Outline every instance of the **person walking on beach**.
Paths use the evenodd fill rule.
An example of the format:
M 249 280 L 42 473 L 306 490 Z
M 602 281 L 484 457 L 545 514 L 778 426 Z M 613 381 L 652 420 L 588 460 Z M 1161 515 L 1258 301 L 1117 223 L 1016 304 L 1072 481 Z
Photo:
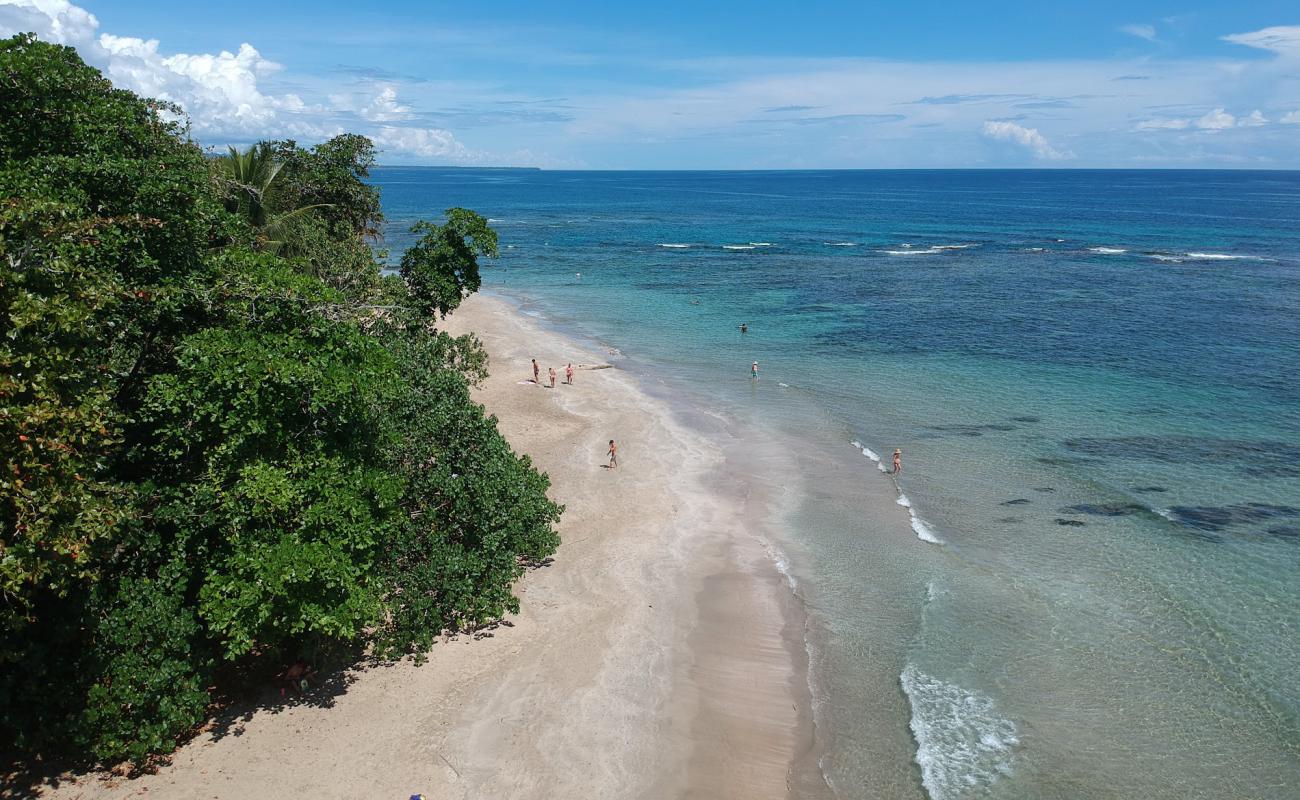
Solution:
M 896 448 L 893 454 L 893 475 L 898 476 L 901 472 L 901 449 Z
M 573 377 L 574 371 L 571 363 L 568 363 L 565 369 L 566 381 L 567 385 L 573 385 Z
M 612 469 L 618 467 L 617 450 L 617 446 L 614 440 L 612 438 L 609 442 L 608 457 L 609 455 L 609 463 L 608 468 Z
M 535 357 L 532 361 L 533 381 L 536 385 L 540 385 L 540 368 L 536 361 Z
M 751 367 L 751 379 L 758 379 L 759 366 L 757 361 L 753 361 Z
M 554 367 L 550 367 L 548 373 L 549 380 L 550 384 L 550 388 L 554 389 L 556 384 L 557 376 L 557 372 Z

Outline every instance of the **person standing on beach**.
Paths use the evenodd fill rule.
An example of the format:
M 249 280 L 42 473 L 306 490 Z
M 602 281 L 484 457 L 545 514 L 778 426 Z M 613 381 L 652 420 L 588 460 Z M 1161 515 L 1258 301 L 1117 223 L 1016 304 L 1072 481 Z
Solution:
M 554 389 L 556 384 L 557 375 L 557 371 L 554 367 L 550 367 L 548 373 L 549 380 L 550 384 L 550 388 Z
M 757 379 L 759 370 L 759 366 L 757 361 L 753 361 L 751 367 L 751 379 Z
M 571 363 L 568 363 L 565 369 L 566 381 L 567 385 L 573 385 L 573 377 L 574 371 Z
M 532 361 L 533 381 L 535 384 L 540 385 L 540 368 L 536 361 L 535 357 Z
M 896 448 L 893 454 L 893 475 L 898 476 L 901 472 L 901 449 Z
M 618 467 L 617 448 L 615 441 L 611 439 L 609 442 L 608 457 L 609 455 L 609 463 L 608 467 L 611 469 Z

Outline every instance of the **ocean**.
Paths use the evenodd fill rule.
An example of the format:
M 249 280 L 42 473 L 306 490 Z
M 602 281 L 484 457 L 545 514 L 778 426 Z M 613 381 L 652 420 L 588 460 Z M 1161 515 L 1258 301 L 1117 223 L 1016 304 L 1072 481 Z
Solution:
M 484 287 L 572 334 L 598 343 L 673 401 L 724 420 L 734 437 L 778 444 L 784 498 L 772 532 L 774 551 L 805 605 L 821 772 L 836 796 L 846 798 L 1207 799 L 1300 797 L 1300 282 L 1300 173 L 1200 171 L 567 172 L 393 167 L 377 169 L 393 258 L 409 241 L 409 223 L 459 205 L 482 212 L 501 236 L 501 257 L 483 268 Z M 899 448 L 904 470 L 896 479 L 882 470 Z

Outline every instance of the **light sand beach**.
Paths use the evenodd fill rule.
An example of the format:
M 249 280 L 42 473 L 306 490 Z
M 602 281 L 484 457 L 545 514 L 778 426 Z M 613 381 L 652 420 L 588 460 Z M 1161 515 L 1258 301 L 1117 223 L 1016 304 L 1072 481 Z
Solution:
M 447 331 L 477 333 L 490 354 L 491 375 L 476 392 L 517 451 L 528 454 L 552 479 L 552 497 L 567 507 L 559 529 L 564 540 L 552 563 L 529 572 L 518 586 L 523 611 L 495 629 L 438 643 L 426 663 L 357 668 L 345 676 L 351 683 L 331 703 L 259 709 L 222 734 L 204 733 L 180 749 L 168 767 L 134 780 L 87 775 L 47 789 L 50 798 L 195 797 L 405 798 L 417 792 L 432 798 L 776 798 L 817 788 L 801 611 L 751 526 L 772 513 L 771 500 L 727 475 L 724 450 L 676 419 L 668 403 L 643 392 L 636 377 L 616 368 L 592 369 L 610 358 L 547 330 L 500 299 L 476 295 L 445 322 Z M 531 383 L 531 357 L 544 367 L 575 364 L 574 386 L 544 387 Z M 620 466 L 608 470 L 605 455 L 609 438 L 618 440 Z

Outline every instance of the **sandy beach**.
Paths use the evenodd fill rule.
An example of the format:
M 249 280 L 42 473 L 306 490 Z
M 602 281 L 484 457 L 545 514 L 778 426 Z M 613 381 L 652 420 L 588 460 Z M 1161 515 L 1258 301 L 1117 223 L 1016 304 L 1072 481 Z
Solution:
M 817 784 L 808 767 L 813 739 L 800 612 L 788 587 L 750 527 L 772 501 L 726 475 L 726 454 L 714 441 L 676 420 L 669 404 L 642 391 L 636 376 L 608 367 L 609 354 L 582 347 L 518 312 L 502 299 L 473 297 L 445 323 L 447 331 L 478 334 L 490 354 L 491 375 L 476 392 L 513 445 L 551 476 L 553 498 L 567 507 L 561 522 L 562 544 L 552 563 L 529 572 L 518 586 L 523 611 L 495 629 L 438 643 L 426 663 L 354 668 L 342 677 L 339 693 L 327 701 L 262 708 L 194 738 L 159 773 L 131 780 L 89 775 L 46 788 L 50 798 L 193 797 L 405 798 L 417 792 L 432 798 L 783 797 Z M 530 358 L 560 371 L 556 389 L 532 384 Z M 620 466 L 607 469 L 605 453 L 611 437 L 619 442 Z M 575 364 L 574 386 L 563 385 L 564 364 Z

